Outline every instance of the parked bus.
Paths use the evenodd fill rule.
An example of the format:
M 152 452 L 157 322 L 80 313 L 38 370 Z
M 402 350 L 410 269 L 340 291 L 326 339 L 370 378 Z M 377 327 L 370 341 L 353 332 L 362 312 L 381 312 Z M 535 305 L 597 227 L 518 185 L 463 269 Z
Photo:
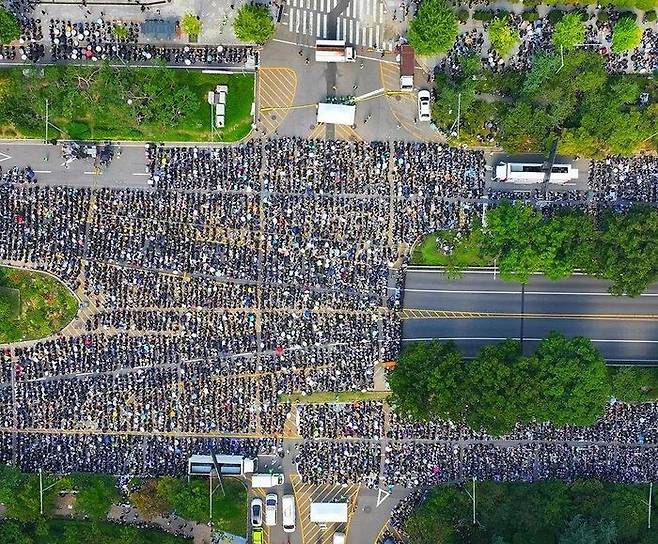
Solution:
M 253 459 L 237 455 L 216 455 L 215 459 L 222 474 L 231 475 L 238 475 L 242 476 L 253 473 L 256 469 L 257 465 L 257 459 Z M 209 475 L 214 468 L 213 457 L 209 455 L 192 455 L 188 460 L 188 475 L 192 476 L 197 475 Z

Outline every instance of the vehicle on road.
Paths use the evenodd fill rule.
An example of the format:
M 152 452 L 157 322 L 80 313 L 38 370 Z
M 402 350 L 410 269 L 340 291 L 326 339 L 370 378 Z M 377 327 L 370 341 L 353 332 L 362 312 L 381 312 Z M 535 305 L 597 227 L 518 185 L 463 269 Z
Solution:
M 282 520 L 283 528 L 284 532 L 290 533 L 296 531 L 296 520 L 295 501 L 293 495 L 284 495 L 282 498 Z
M 418 108 L 418 120 L 422 122 L 427 122 L 431 121 L 431 105 L 430 107 L 431 97 L 429 90 L 419 90 L 417 98 Z
M 259 527 L 262 525 L 263 517 L 263 503 L 262 499 L 258 498 L 253 498 L 251 502 L 251 525 L 254 527 Z
M 265 506 L 265 525 L 270 526 L 275 526 L 277 522 L 277 515 L 278 497 L 275 493 L 271 493 L 266 495 Z
M 347 46 L 345 40 L 316 40 L 315 59 L 316 62 L 325 62 L 336 63 L 355 62 L 356 58 L 355 48 Z
M 263 529 L 261 528 L 254 528 L 252 532 L 252 544 L 262 544 L 263 540 Z
M 404 44 L 400 48 L 399 62 L 400 64 L 400 89 L 403 91 L 412 91 L 414 86 L 415 58 L 415 52 L 412 46 Z
M 269 488 L 280 485 L 284 484 L 284 475 L 279 473 L 275 474 L 252 474 L 252 488 Z
M 345 544 L 345 534 L 341 532 L 337 532 L 333 534 L 332 544 Z

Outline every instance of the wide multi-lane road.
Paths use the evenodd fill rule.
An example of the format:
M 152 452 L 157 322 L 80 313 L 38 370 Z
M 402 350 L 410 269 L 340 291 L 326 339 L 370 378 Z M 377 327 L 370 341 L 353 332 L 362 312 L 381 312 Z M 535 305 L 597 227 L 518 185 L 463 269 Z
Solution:
M 568 336 L 583 336 L 591 338 L 609 362 L 658 364 L 658 284 L 637 298 L 611 296 L 607 291 L 608 283 L 583 276 L 576 276 L 562 281 L 552 281 L 541 276 L 534 276 L 526 286 L 503 281 L 490 270 L 469 271 L 457 280 L 449 280 L 437 269 L 412 268 L 407 272 L 405 285 L 403 335 L 404 341 L 438 339 L 455 341 L 468 356 L 473 356 L 480 346 L 508 338 L 524 338 L 524 350 L 530 351 L 552 331 L 558 331 Z

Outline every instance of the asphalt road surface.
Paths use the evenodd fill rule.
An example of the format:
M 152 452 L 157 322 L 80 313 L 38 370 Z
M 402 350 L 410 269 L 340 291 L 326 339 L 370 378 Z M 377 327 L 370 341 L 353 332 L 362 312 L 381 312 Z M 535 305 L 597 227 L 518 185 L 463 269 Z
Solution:
M 454 340 L 468 356 L 474 356 L 481 345 L 511 338 L 524 338 L 524 351 L 531 352 L 539 341 L 553 331 L 558 331 L 568 336 L 584 336 L 591 339 L 609 362 L 658 364 L 658 284 L 637 298 L 611 296 L 607 291 L 608 283 L 583 276 L 575 276 L 566 280 L 552 281 L 541 276 L 534 276 L 522 292 L 521 285 L 503 281 L 491 271 L 474 271 L 466 273 L 460 280 L 449 280 L 438 270 L 411 268 L 407 272 L 404 297 L 405 319 L 403 326 L 403 341 L 438 339 Z

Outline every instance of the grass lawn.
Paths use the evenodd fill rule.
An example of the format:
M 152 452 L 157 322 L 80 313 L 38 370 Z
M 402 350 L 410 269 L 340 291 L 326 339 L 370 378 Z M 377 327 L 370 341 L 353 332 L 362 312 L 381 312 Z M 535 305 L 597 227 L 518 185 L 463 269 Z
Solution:
M 37 272 L 25 271 L 0 266 L 0 343 L 7 343 L 25 339 L 37 339 L 58 332 L 74 318 L 78 305 L 77 301 L 66 287 L 52 277 Z
M 628 366 L 624 367 L 608 367 L 608 372 L 611 380 L 613 396 L 620 400 L 628 402 L 645 402 L 658 400 L 658 368 L 643 368 L 639 366 Z
M 42 138 L 44 134 L 45 100 L 49 100 L 49 118 L 53 125 L 49 137 L 66 138 L 80 140 L 197 141 L 236 142 L 247 136 L 251 130 L 251 110 L 254 99 L 254 74 L 205 74 L 200 70 L 186 70 L 159 68 L 111 68 L 105 65 L 92 67 L 54 66 L 23 72 L 23 67 L 0 69 L 0 136 L 13 137 Z M 226 127 L 211 134 L 211 107 L 207 101 L 207 93 L 219 84 L 227 84 Z
M 47 520 L 48 535 L 37 535 L 33 527 L 27 526 L 26 531 L 32 538 L 31 542 L 38 544 L 86 544 L 92 541 L 107 544 L 122 544 L 130 542 L 137 544 L 189 544 L 190 540 L 175 536 L 156 529 L 140 529 L 104 521 L 97 521 L 61 520 Z
M 285 394 L 279 396 L 279 401 L 282 402 L 312 403 L 345 403 L 365 401 L 382 400 L 386 399 L 390 394 L 390 392 L 384 391 L 368 391 L 364 392 L 356 391 L 345 391 L 341 392 L 319 392 L 308 395 L 295 394 L 289 395 Z
M 449 266 L 459 269 L 471 266 L 475 267 L 480 266 L 487 266 L 491 264 L 491 260 L 487 257 L 481 255 L 469 238 L 462 239 L 456 242 L 453 252 L 449 255 L 442 252 L 436 242 L 437 237 L 449 240 L 454 238 L 454 234 L 450 231 L 436 231 L 423 239 L 413 250 L 411 263 L 417 265 Z

